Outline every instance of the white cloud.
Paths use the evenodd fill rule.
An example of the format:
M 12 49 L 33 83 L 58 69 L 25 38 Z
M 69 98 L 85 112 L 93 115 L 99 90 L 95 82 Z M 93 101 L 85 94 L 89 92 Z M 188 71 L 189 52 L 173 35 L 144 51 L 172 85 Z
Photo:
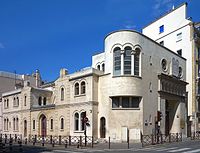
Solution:
M 4 43 L 0 43 L 0 49 L 2 49 L 6 47 L 2 44 Z
M 136 28 L 136 25 L 127 24 L 126 26 L 125 24 L 125 28 L 128 29 L 132 29 L 132 30 Z

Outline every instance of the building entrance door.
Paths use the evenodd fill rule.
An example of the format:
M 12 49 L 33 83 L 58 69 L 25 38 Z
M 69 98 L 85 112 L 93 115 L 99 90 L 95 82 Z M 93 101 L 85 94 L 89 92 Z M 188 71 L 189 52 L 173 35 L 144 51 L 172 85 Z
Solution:
M 41 133 L 42 137 L 46 137 L 46 130 L 47 126 L 46 121 L 46 117 L 47 116 L 43 115 L 41 117 Z
M 106 136 L 106 119 L 103 117 L 101 117 L 100 122 L 100 138 L 105 138 Z

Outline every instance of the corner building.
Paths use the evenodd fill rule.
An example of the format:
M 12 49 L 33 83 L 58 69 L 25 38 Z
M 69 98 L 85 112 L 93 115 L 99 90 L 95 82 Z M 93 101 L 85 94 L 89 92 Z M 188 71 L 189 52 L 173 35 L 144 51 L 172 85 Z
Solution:
M 37 88 L 36 87 L 26 86 L 18 91 L 11 91 L 3 94 L 3 103 L 4 133 L 16 133 L 21 134 L 25 137 L 35 134 L 44 136 L 51 135 L 60 135 L 83 136 L 85 128 L 88 136 L 93 136 L 99 139 L 107 139 L 111 136 L 111 141 L 126 141 L 129 134 L 130 140 L 140 140 L 140 133 L 147 134 L 153 134 L 159 131 L 164 134 L 182 132 L 184 135 L 186 131 L 186 101 L 185 96 L 187 83 L 185 82 L 186 70 L 186 60 L 182 57 L 145 36 L 135 31 L 122 30 L 113 32 L 106 36 L 105 41 L 105 50 L 101 53 L 97 54 L 92 57 L 92 67 L 83 69 L 72 74 L 68 74 L 66 69 L 60 69 L 60 76 L 56 81 L 48 83 Z M 12 103 L 16 93 L 22 96 L 18 109 L 10 104 L 7 108 L 6 101 L 7 98 Z M 23 96 L 25 91 L 30 91 L 26 100 L 27 108 L 26 112 L 22 110 L 24 101 Z M 83 121 L 87 116 L 90 126 L 85 126 Z M 19 126 L 19 130 L 13 130 L 15 124 L 15 129 Z

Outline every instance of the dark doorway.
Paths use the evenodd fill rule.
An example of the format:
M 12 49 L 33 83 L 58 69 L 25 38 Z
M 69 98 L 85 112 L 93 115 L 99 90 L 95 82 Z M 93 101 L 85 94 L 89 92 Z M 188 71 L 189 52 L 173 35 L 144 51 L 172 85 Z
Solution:
M 100 122 L 100 138 L 105 138 L 106 136 L 106 121 L 104 117 L 101 117 Z
M 28 121 L 24 120 L 24 137 L 27 137 L 27 122 Z
M 46 137 L 46 126 L 47 128 L 46 124 L 47 126 L 46 121 L 46 116 L 45 115 L 41 115 L 40 119 L 41 121 L 41 135 L 42 137 Z

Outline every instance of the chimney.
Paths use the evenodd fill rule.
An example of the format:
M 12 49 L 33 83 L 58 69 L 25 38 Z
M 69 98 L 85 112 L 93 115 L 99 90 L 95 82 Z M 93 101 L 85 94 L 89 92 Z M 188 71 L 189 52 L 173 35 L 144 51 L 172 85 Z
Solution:
M 60 78 L 62 78 L 68 74 L 68 70 L 64 68 L 61 68 L 60 71 Z
M 39 70 L 37 69 L 35 74 L 36 84 L 35 83 L 36 87 L 39 87 L 41 84 L 41 78 Z

